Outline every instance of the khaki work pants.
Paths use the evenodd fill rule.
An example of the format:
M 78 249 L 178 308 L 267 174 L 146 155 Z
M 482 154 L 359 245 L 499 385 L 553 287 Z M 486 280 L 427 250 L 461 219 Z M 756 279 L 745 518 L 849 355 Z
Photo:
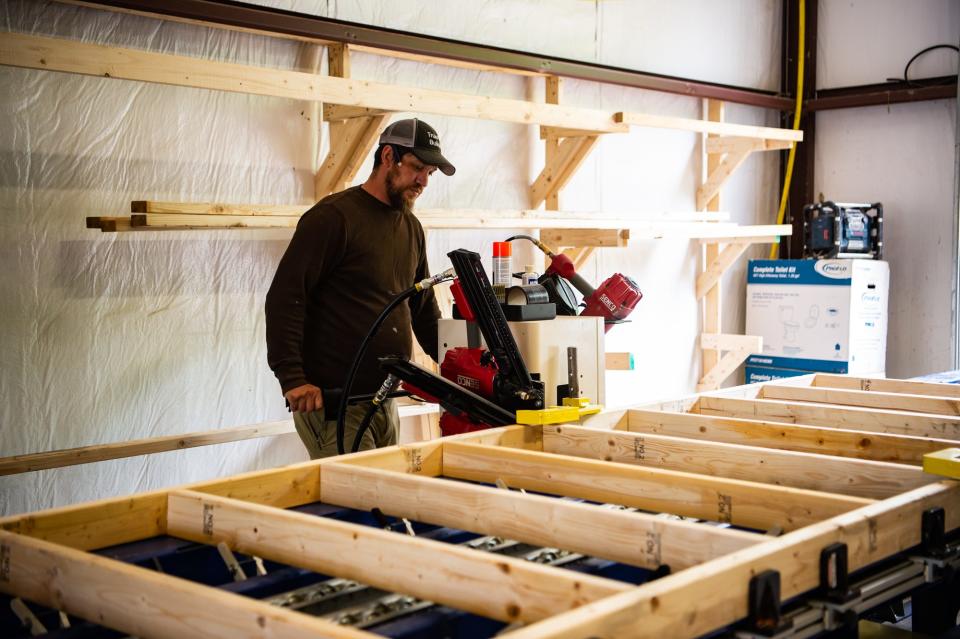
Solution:
M 336 436 L 336 420 L 324 420 L 325 410 L 321 410 L 312 412 L 297 412 L 293 415 L 296 429 L 311 458 L 316 459 L 338 455 Z M 367 450 L 396 444 L 399 425 L 398 409 L 394 400 L 388 399 L 374 415 L 368 428 L 361 441 L 359 451 Z M 370 404 L 366 402 L 348 407 L 345 422 L 344 448 L 347 453 L 351 452 L 354 439 Z

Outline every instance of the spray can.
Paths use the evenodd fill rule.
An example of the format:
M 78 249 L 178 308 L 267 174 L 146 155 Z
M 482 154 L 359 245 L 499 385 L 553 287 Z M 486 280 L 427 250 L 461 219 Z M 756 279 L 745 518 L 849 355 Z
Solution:
M 493 249 L 492 285 L 501 285 L 509 287 L 511 283 L 511 266 L 512 244 L 509 242 L 493 242 Z

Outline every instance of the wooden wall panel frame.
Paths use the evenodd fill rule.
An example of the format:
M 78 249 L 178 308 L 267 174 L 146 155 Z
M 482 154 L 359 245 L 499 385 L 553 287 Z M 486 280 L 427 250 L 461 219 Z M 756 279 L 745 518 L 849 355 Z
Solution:
M 588 418 L 585 426 L 509 426 L 405 446 L 396 446 L 141 494 L 0 519 L 0 591 L 143 637 L 198 635 L 304 637 L 313 634 L 351 638 L 371 635 L 83 551 L 168 534 L 205 543 L 225 541 L 235 549 L 409 593 L 508 622 L 528 623 L 505 634 L 513 638 L 693 637 L 723 629 L 746 615 L 749 577 L 766 569 L 780 572 L 782 599 L 813 592 L 820 582 L 818 553 L 832 543 L 847 543 L 851 571 L 920 551 L 921 514 L 943 507 L 946 532 L 960 529 L 960 482 L 923 474 L 915 463 L 892 463 L 834 454 L 854 437 L 874 439 L 879 450 L 908 442 L 960 443 L 850 429 L 872 413 L 908 432 L 931 428 L 932 420 L 956 421 L 951 402 L 927 402 L 925 408 L 939 413 L 858 409 L 842 404 L 793 403 L 791 409 L 816 407 L 804 416 L 820 423 L 796 425 L 696 414 L 713 406 L 764 406 L 778 401 L 756 398 L 772 387 L 820 390 L 811 376 L 623 409 Z M 573 572 L 285 510 L 318 501 L 358 509 L 381 508 L 386 514 L 568 550 L 651 569 L 669 565 L 675 572 L 637 587 Z M 850 392 L 869 403 L 916 400 L 916 386 L 887 381 L 880 390 L 839 390 L 816 398 L 847 400 Z M 818 439 L 816 453 L 783 450 L 776 444 L 787 435 Z M 676 520 L 650 511 L 706 517 L 714 522 Z M 819 480 L 820 492 L 780 484 Z M 748 526 L 755 531 L 717 528 L 717 520 Z M 752 444 L 717 442 L 719 432 Z M 324 539 L 343 552 L 317 552 Z M 921 398 L 942 397 L 932 385 Z M 638 467 L 648 461 L 674 469 Z M 880 380 L 855 380 L 862 389 Z M 506 489 L 467 482 L 501 483 Z

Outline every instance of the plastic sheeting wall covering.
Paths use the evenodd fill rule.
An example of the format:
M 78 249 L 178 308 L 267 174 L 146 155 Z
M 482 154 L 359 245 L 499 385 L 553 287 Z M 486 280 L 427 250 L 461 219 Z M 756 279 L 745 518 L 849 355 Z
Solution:
M 281 394 L 265 360 L 263 299 L 291 230 L 156 232 L 105 234 L 83 228 L 85 215 L 122 215 L 131 200 L 288 204 L 313 202 L 312 175 L 327 143 L 311 149 L 312 110 L 309 104 L 288 100 L 5 67 L 0 67 L 0 193 L 0 453 L 4 456 L 263 422 L 286 417 Z M 699 248 L 695 242 L 637 241 L 629 249 L 600 251 L 583 272 L 592 281 L 618 271 L 634 276 L 646 294 L 633 320 L 609 334 L 608 349 L 635 352 L 639 370 L 607 375 L 608 403 L 615 405 L 692 390 L 697 378 L 698 307 L 692 296 Z M 291 435 L 0 478 L 0 513 L 9 514 L 305 460 L 297 436 Z M 52 3 L 0 0 L 0 29 L 278 68 L 296 68 L 303 51 L 297 42 Z M 604 140 L 563 194 L 563 209 L 634 211 L 692 211 L 700 169 L 698 135 L 676 131 L 640 130 Z M 543 150 L 534 127 L 430 116 L 459 172 L 452 178 L 436 176 L 418 204 L 425 208 L 525 208 L 528 187 L 542 165 Z M 519 99 L 542 96 L 542 82 L 514 76 L 468 71 L 354 54 L 353 77 Z M 537 49 L 527 37 L 554 37 L 526 27 L 590 8 L 571 48 L 592 56 L 608 41 L 622 41 L 621 25 L 603 19 L 592 3 L 530 3 L 519 7 L 531 20 L 505 20 L 500 28 L 516 48 Z M 695 99 L 579 82 L 566 82 L 563 101 L 581 106 L 699 117 L 701 104 Z M 776 157 L 751 158 L 724 193 L 724 207 L 743 223 L 769 223 L 776 196 Z M 318 3 L 310 8 L 353 20 L 389 12 L 397 28 L 413 29 L 431 3 Z M 491 243 L 508 232 L 436 231 L 428 236 L 432 269 L 447 267 L 446 251 L 463 246 L 489 255 Z M 742 330 L 742 271 L 727 278 L 726 330 Z M 745 107 L 730 107 L 728 120 L 776 126 L 776 113 Z M 440 23 L 434 27 L 450 36 L 483 41 L 482 23 Z M 704 56 L 677 45 L 673 52 L 695 67 Z M 775 46 L 770 45 L 762 76 L 775 72 Z M 478 3 L 506 16 L 508 2 Z M 770 2 L 757 2 L 758 11 L 775 23 Z M 730 40 L 746 39 L 752 27 L 745 22 Z

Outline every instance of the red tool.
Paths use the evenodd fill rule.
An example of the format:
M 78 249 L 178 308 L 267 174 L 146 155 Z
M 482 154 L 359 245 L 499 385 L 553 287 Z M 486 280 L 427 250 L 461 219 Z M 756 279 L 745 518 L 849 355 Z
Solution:
M 642 298 L 642 294 L 637 285 L 629 276 L 617 273 L 610 277 L 595 289 L 581 276 L 577 274 L 572 260 L 565 254 L 556 254 L 547 246 L 535 238 L 525 235 L 515 235 L 507 241 L 520 238 L 530 240 L 550 258 L 551 262 L 544 276 L 558 276 L 569 282 L 583 295 L 584 310 L 579 315 L 596 316 L 605 318 L 605 331 L 609 331 L 612 326 L 628 317 Z

